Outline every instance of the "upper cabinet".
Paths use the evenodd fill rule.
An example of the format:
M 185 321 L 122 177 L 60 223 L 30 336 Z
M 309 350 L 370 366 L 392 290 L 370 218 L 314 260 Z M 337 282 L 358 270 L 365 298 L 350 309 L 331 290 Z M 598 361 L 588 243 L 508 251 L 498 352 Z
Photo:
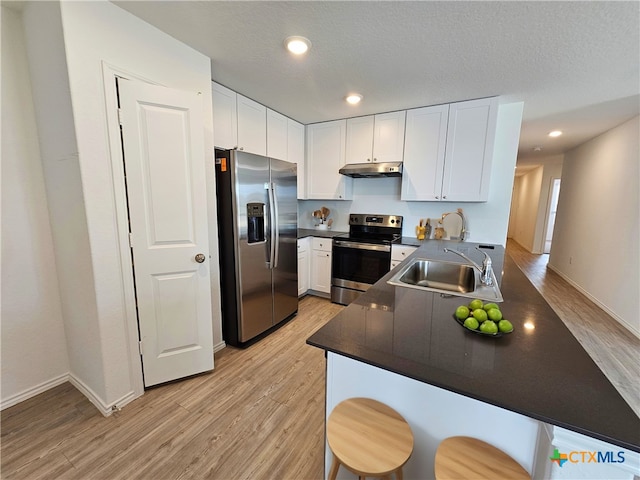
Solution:
M 237 93 L 212 81 L 213 120 L 214 130 L 214 146 L 224 149 L 231 149 L 236 148 L 238 144 L 237 129 Z
M 352 179 L 337 172 L 345 163 L 346 124 L 346 120 L 338 120 L 307 125 L 307 155 L 306 172 L 307 184 L 306 199 L 325 199 L 348 200 L 352 199 Z
M 266 107 L 237 93 L 238 149 L 242 151 L 265 156 L 267 153 L 266 143 L 267 133 L 267 128 Z
M 238 148 L 240 150 L 261 155 L 266 155 L 266 128 L 267 122 L 266 107 L 231 90 L 212 81 L 213 118 L 214 122 L 214 145 L 219 148 L 228 149 Z
M 401 199 L 411 201 L 466 201 L 470 202 L 487 201 L 496 127 L 498 101 L 496 97 L 433 107 L 415 109 L 407 111 L 407 122 Z
M 268 157 L 284 160 L 288 160 L 288 147 L 287 143 L 288 139 L 288 119 L 284 115 L 267 108 L 266 117 L 267 122 L 266 127 L 267 140 L 266 149 L 266 153 Z
M 346 148 L 346 163 L 386 162 L 391 161 L 402 161 L 403 157 L 405 126 L 405 111 L 388 113 L 347 119 Z
M 304 125 L 291 119 L 287 119 L 287 161 L 297 164 L 297 191 L 298 199 L 307 199 L 306 194 L 305 175 L 306 171 L 305 166 L 305 129 Z

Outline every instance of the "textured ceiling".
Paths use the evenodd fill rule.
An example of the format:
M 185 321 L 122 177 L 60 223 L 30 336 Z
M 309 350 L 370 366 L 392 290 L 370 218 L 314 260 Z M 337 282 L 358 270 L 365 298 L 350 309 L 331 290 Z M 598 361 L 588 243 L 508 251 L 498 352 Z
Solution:
M 116 1 L 112 2 L 210 57 L 213 79 L 269 107 L 306 124 L 320 121 L 498 95 L 502 102 L 525 101 L 525 107 L 520 146 L 520 158 L 562 153 L 640 113 L 640 2 L 504 2 L 356 1 L 350 2 L 280 1 Z M 283 49 L 283 40 L 292 34 L 309 37 L 313 46 L 305 58 L 293 58 Z M 342 98 L 352 90 L 365 96 L 358 107 L 347 106 Z M 562 129 L 566 134 L 553 140 L 546 135 L 552 129 Z M 542 152 L 534 153 L 533 146 L 542 146 Z

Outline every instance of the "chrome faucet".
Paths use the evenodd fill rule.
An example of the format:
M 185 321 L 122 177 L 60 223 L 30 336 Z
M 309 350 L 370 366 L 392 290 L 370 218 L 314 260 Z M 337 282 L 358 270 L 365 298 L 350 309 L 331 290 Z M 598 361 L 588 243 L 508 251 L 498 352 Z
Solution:
M 482 266 L 479 265 L 462 252 L 444 247 L 444 251 L 448 253 L 449 252 L 456 254 L 460 256 L 466 260 L 476 268 L 480 273 L 480 280 L 483 285 L 489 286 L 493 286 L 492 269 L 492 261 L 489 255 L 485 252 L 481 250 L 477 247 L 474 248 L 484 254 Z
M 458 208 L 456 212 L 450 212 L 443 214 L 441 218 L 440 223 L 444 223 L 443 222 L 447 215 L 455 214 L 459 215 L 461 219 L 461 228 L 459 236 L 459 241 L 465 241 L 468 232 L 466 228 L 466 219 L 461 208 Z

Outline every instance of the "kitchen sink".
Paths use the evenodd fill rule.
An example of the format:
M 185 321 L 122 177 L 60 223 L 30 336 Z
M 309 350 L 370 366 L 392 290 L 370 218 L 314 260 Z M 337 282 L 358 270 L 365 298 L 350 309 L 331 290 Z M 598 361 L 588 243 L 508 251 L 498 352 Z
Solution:
M 387 282 L 392 285 L 403 287 L 419 289 L 444 294 L 481 299 L 500 303 L 503 299 L 494 276 L 492 286 L 481 284 L 479 272 L 471 265 L 431 259 L 416 258 L 412 260 Z

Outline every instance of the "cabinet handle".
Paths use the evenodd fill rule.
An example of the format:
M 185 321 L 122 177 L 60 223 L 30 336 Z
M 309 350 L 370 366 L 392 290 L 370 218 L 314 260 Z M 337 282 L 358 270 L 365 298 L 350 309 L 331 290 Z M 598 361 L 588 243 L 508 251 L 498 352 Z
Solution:
M 239 150 L 242 151 L 245 149 L 243 147 L 239 147 Z
M 367 158 L 367 162 L 370 162 L 372 160 L 369 158 Z
M 374 158 L 373 161 L 376 162 L 377 162 L 377 158 Z
M 443 199 L 446 199 L 447 198 L 446 194 L 444 197 L 443 195 Z
M 435 196 L 435 199 L 439 199 L 439 196 Z

